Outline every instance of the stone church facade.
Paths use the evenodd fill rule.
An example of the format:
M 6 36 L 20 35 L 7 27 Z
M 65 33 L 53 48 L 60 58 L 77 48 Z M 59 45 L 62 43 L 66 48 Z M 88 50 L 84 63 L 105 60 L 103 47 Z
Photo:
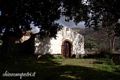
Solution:
M 74 54 L 76 57 L 83 56 L 85 54 L 84 47 L 84 36 L 83 36 L 79 33 L 70 28 L 64 27 L 64 28 L 59 31 L 58 30 L 57 37 L 55 38 L 51 38 L 53 39 L 47 38 L 46 38 L 42 40 L 41 40 L 36 37 L 35 40 L 35 54 L 40 55 L 48 53 L 53 54 L 59 55 L 58 54 L 65 56 L 63 57 L 72 57 Z

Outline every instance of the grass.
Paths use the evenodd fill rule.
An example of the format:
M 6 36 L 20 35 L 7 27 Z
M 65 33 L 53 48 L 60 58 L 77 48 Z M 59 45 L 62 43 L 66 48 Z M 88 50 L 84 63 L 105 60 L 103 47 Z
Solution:
M 119 80 L 120 78 L 120 65 L 115 65 L 111 60 L 107 59 L 66 59 L 59 56 L 59 57 L 50 57 L 45 58 L 45 57 L 41 59 L 37 60 L 36 60 L 32 57 L 24 57 L 24 58 L 14 62 L 10 62 L 8 59 L 8 62 L 4 63 L 1 63 L 0 66 L 1 75 L 6 71 L 6 70 L 11 73 L 19 73 L 24 72 L 22 73 L 31 72 L 36 72 L 36 73 L 35 77 L 23 77 L 22 80 Z M 18 77 L 3 77 L 1 76 L 0 79 L 1 80 L 20 80 L 20 78 Z

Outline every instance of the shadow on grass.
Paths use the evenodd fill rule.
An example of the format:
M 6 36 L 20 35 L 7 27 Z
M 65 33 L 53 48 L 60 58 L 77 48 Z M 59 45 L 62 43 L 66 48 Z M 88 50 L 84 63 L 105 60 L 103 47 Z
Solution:
M 23 62 L 15 64 L 9 64 L 11 63 L 4 65 L 0 64 L 1 70 L 0 69 L 1 73 L 1 78 L 0 80 L 20 80 L 20 79 L 20 77 L 2 77 L 2 75 L 6 70 L 10 73 L 20 73 L 24 72 L 22 73 L 31 72 L 36 72 L 36 73 L 35 77 L 23 77 L 21 80 L 119 80 L 120 78 L 120 74 L 109 72 L 98 70 L 92 68 L 79 66 L 67 65 L 62 65 L 56 62 L 52 59 L 41 59 L 38 61 L 32 59 L 34 58 L 28 58 L 30 59 L 26 58 L 28 59 L 22 60 Z

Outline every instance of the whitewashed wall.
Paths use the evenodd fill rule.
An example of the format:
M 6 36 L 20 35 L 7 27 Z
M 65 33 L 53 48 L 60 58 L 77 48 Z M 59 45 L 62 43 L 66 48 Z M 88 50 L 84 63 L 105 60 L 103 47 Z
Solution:
M 46 42 L 45 43 L 46 39 L 43 43 L 39 41 L 36 41 L 35 45 L 36 43 L 36 49 L 35 53 L 39 54 L 40 53 L 42 52 L 44 54 L 50 52 L 48 53 L 55 54 L 61 54 L 61 46 L 63 41 L 68 40 L 72 43 L 73 47 L 72 54 L 85 54 L 84 47 L 84 37 L 80 34 L 74 31 L 70 28 L 68 28 L 64 27 L 62 30 L 58 31 L 56 39 L 54 38 L 50 39 L 50 43 Z M 45 45 L 43 45 L 39 44 L 41 43 Z M 45 49 L 42 49 L 43 48 Z

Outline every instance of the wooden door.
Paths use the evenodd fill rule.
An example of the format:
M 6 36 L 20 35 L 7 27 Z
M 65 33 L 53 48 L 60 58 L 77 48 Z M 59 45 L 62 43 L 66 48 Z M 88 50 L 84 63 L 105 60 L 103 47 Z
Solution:
M 71 57 L 71 48 L 72 46 L 70 42 L 69 41 L 65 41 L 62 46 L 62 55 L 66 58 L 67 58 Z

